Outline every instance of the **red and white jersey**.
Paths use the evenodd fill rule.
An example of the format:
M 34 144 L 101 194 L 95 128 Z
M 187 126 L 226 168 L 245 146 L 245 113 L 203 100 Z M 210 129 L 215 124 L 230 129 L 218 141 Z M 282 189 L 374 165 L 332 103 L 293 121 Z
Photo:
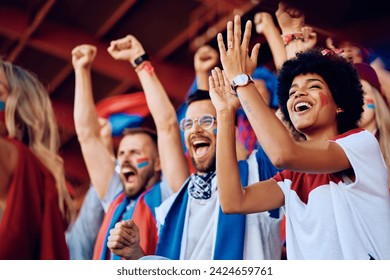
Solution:
M 286 231 L 287 257 L 293 259 L 390 259 L 390 198 L 388 188 L 387 170 L 377 140 L 370 132 L 359 129 L 355 129 L 344 134 L 331 141 L 335 141 L 344 151 L 350 162 L 355 174 L 355 182 L 342 174 L 311 174 L 288 171 L 283 171 L 275 175 L 273 179 L 278 183 L 285 195 Z

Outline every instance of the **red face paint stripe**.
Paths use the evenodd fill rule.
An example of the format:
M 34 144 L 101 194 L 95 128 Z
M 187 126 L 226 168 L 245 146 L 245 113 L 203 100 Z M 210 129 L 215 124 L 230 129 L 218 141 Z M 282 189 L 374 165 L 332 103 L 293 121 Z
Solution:
M 328 98 L 325 94 L 321 93 L 319 94 L 320 96 L 320 100 L 322 108 L 323 107 L 327 105 L 328 103 Z
M 142 158 L 139 158 L 135 161 L 137 161 L 137 166 L 138 168 L 142 168 L 148 165 L 148 158 L 146 157 Z
M 142 157 L 144 158 L 139 158 L 135 161 L 137 161 L 137 163 L 144 162 L 150 160 L 146 157 Z

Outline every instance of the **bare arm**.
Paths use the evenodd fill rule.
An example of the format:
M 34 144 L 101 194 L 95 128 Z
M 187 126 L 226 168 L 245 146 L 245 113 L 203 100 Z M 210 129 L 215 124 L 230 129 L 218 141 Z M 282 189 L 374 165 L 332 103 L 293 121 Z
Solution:
M 115 164 L 112 155 L 112 151 L 109 151 L 100 136 L 101 125 L 99 123 L 93 98 L 91 76 L 91 65 L 96 53 L 96 47 L 89 45 L 82 45 L 74 48 L 72 52 L 72 61 L 75 73 L 75 95 L 74 112 L 75 128 L 81 148 L 83 156 L 92 184 L 96 189 L 98 195 L 102 198 L 106 195 L 108 185 L 114 172 Z
M 254 21 L 256 28 L 256 33 L 264 35 L 269 45 L 273 58 L 276 69 L 279 70 L 282 66 L 282 64 L 286 61 L 287 57 L 286 51 L 284 45 L 280 32 L 278 28 L 274 23 L 272 16 L 269 13 L 263 12 L 255 14 Z
M 317 41 L 317 35 L 310 26 L 305 26 L 305 17 L 303 13 L 295 8 L 286 6 L 284 3 L 280 2 L 278 8 L 279 9 L 275 12 L 280 27 L 282 31 L 282 36 L 287 36 L 293 34 L 300 34 L 301 39 L 294 40 L 294 39 L 288 42 L 285 47 L 287 56 L 287 60 L 288 59 L 295 57 L 296 53 L 302 51 L 312 48 L 316 45 Z
M 98 120 L 100 127 L 100 138 L 103 144 L 111 155 L 112 159 L 115 160 L 114 145 L 112 135 L 112 128 L 110 123 L 108 119 L 103 118 L 99 117 Z
M 175 110 L 165 90 L 149 62 L 143 62 L 136 70 L 144 91 L 149 109 L 157 128 L 159 154 L 162 166 L 162 171 L 174 193 L 177 192 L 189 175 L 189 168 L 183 150 L 181 143 L 180 132 Z M 131 63 L 137 58 L 146 53 L 140 43 L 134 36 L 129 35 L 121 39 L 111 42 L 108 52 L 116 59 L 129 61 Z
M 338 144 L 324 140 L 298 142 L 294 140 L 288 131 L 266 104 L 258 93 L 254 85 L 251 83 L 243 87 L 238 87 L 237 92 L 241 103 L 256 134 L 260 142 L 273 164 L 278 168 L 306 172 L 330 173 L 342 171 L 351 167 L 347 157 L 342 149 Z M 228 27 L 227 40 L 233 40 L 233 47 L 227 51 L 224 44 L 222 34 L 218 34 L 218 43 L 220 51 L 221 61 L 229 81 L 232 81 L 235 76 L 244 73 L 250 73 L 246 64 L 251 61 L 254 62 L 257 60 L 257 55 L 248 56 L 246 49 L 250 39 L 251 25 L 249 21 L 246 26 L 244 35 L 241 44 L 241 25 L 240 16 L 235 16 L 234 29 L 232 23 L 228 23 Z
M 218 131 L 217 132 L 217 163 L 216 165 L 219 197 L 223 211 L 226 213 L 251 213 L 278 208 L 283 204 L 284 196 L 281 190 L 275 181 L 271 180 L 250 186 L 243 189 L 241 185 L 235 147 L 235 126 L 234 122 L 236 110 L 240 107 L 240 102 L 230 87 L 230 83 L 225 74 L 219 68 L 215 68 L 212 72 L 212 76 L 209 80 L 210 88 L 210 95 L 217 112 Z
M 204 90 L 208 90 L 209 88 L 208 77 L 209 79 L 211 69 L 217 65 L 219 61 L 219 55 L 217 51 L 210 46 L 206 45 L 199 48 L 196 52 L 194 56 L 194 66 L 198 87 L 198 89 Z

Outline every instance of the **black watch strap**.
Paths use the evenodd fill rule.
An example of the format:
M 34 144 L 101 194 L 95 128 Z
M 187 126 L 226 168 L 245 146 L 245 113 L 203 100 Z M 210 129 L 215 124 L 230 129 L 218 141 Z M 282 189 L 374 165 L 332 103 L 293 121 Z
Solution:
M 151 60 L 149 54 L 146 53 L 142 55 L 135 59 L 133 63 L 134 67 L 135 67 L 139 66 L 142 62 L 146 61 L 150 61 Z

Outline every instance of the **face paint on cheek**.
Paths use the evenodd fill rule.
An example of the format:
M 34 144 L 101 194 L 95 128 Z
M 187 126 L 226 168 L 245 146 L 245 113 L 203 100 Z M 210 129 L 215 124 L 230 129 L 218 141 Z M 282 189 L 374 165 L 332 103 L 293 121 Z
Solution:
M 320 96 L 320 101 L 321 107 L 323 107 L 327 105 L 329 101 L 328 98 L 329 97 L 324 94 L 320 92 L 319 94 Z
M 140 158 L 136 160 L 137 162 L 137 166 L 138 168 L 142 168 L 146 167 L 149 163 L 148 158 L 146 157 L 142 158 Z
M 367 108 L 371 109 L 375 109 L 375 105 L 373 99 L 366 99 L 367 107 Z
M 213 134 L 216 135 L 217 135 L 217 128 L 214 128 L 213 130 Z

